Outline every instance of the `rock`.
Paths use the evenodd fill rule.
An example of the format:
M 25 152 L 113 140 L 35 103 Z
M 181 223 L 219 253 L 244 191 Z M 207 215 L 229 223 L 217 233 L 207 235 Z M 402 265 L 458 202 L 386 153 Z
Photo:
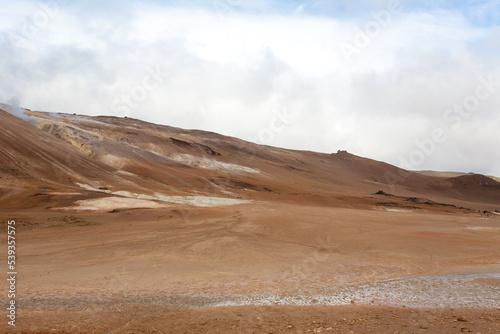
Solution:
M 467 319 L 465 317 L 461 316 L 460 315 L 457 319 L 457 321 L 463 322 L 467 322 Z

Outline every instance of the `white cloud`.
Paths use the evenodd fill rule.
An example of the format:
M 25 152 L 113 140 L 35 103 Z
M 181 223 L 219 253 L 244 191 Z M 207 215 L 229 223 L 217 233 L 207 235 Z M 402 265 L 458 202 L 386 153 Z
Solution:
M 189 128 L 199 128 L 279 146 L 329 152 L 344 148 L 357 154 L 399 165 L 399 156 L 407 156 L 437 127 L 447 127 L 442 118 L 445 111 L 475 92 L 480 76 L 499 75 L 496 66 L 500 41 L 498 28 L 472 25 L 460 11 L 448 9 L 406 10 L 396 15 L 347 62 L 339 46 L 342 42 L 353 44 L 357 27 L 366 33 L 367 24 L 377 22 L 371 11 L 386 10 L 386 3 L 371 2 L 366 15 L 337 17 L 307 15 L 308 10 L 321 5 L 306 2 L 293 4 L 286 15 L 277 10 L 278 2 L 255 2 L 250 9 L 247 1 L 236 3 L 221 15 L 212 7 L 172 7 L 153 2 L 137 2 L 125 8 L 120 1 L 102 3 L 77 1 L 62 4 L 43 22 L 43 8 L 38 1 L 22 1 L 3 4 L 1 12 L 6 19 L 0 23 L 0 41 L 3 53 L 0 63 L 0 97 L 4 102 L 17 97 L 23 106 L 34 109 L 95 115 L 100 114 L 128 115 L 154 122 Z M 500 141 L 498 107 L 500 100 L 500 86 L 495 93 L 481 104 L 459 129 L 446 130 L 450 137 L 419 167 L 423 169 L 451 169 L 500 175 L 500 157 L 496 146 Z M 37 14 L 40 20 L 37 28 L 26 38 L 23 32 Z M 274 120 L 285 109 L 295 116 L 286 122 Z M 163 74 L 157 82 L 149 77 L 156 69 Z M 127 108 L 123 100 L 140 96 Z M 271 14 L 261 13 L 272 8 Z

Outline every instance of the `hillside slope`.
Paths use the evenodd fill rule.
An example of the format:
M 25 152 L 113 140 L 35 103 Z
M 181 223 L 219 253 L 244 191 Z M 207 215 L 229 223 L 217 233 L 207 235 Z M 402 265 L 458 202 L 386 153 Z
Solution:
M 144 122 L 136 119 L 102 116 L 96 117 L 26 111 L 28 122 L 13 116 L 4 110 L 9 106 L 1 105 L 0 110 L 0 132 L 1 160 L 0 165 L 2 208 L 12 207 L 10 201 L 17 202 L 20 209 L 29 203 L 60 207 L 81 199 L 115 197 L 167 202 L 185 197 L 267 201 L 282 201 L 299 204 L 304 203 L 317 205 L 371 207 L 385 205 L 406 206 L 409 198 L 420 198 L 419 203 L 440 202 L 471 208 L 500 206 L 500 183 L 486 176 L 472 175 L 444 178 L 406 171 L 382 162 L 356 156 L 343 151 L 332 154 L 290 150 L 260 145 L 214 133 L 196 130 L 187 130 Z M 393 197 L 387 202 L 387 194 Z

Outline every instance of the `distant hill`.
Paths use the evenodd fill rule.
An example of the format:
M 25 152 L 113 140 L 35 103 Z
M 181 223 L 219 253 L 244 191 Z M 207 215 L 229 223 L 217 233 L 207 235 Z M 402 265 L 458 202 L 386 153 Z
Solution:
M 475 173 L 454 172 L 446 171 L 432 171 L 426 170 L 424 171 L 416 171 L 416 173 L 419 173 L 425 175 L 440 177 L 446 178 L 467 175 L 471 175 Z M 492 176 L 487 176 L 497 181 L 498 182 L 500 182 L 500 177 Z

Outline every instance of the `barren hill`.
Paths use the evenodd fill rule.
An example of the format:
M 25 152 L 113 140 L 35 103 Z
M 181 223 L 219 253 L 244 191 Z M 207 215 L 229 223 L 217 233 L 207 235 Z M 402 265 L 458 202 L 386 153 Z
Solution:
M 468 175 L 448 178 L 431 176 L 403 170 L 385 163 L 353 155 L 345 151 L 329 154 L 291 150 L 259 145 L 210 132 L 182 129 L 149 123 L 135 119 L 103 116 L 95 117 L 24 110 L 29 118 L 27 122 L 0 109 L 1 132 L 0 136 L 1 154 L 0 171 L 2 187 L 2 208 L 46 206 L 53 208 L 72 206 L 78 201 L 100 198 L 114 198 L 106 208 L 112 209 L 113 204 L 140 198 L 145 206 L 186 200 L 193 205 L 209 200 L 231 203 L 246 200 L 271 201 L 347 207 L 406 206 L 404 198 L 420 198 L 422 202 L 436 202 L 474 209 L 500 203 L 500 183 L 488 177 L 480 175 Z M 385 201 L 378 191 L 393 195 L 393 201 Z

